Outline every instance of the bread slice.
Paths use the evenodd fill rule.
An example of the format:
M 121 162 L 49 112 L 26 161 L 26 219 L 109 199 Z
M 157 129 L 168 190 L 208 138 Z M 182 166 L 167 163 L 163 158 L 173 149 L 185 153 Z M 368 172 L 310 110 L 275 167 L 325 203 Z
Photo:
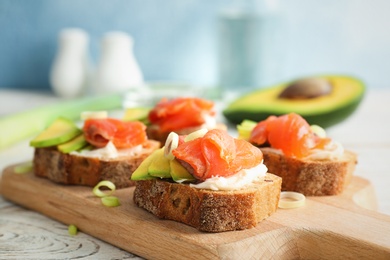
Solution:
M 281 183 L 281 178 L 272 174 L 267 174 L 263 181 L 255 183 L 244 189 L 229 191 L 216 191 L 204 189 L 198 189 L 191 187 L 187 184 L 180 184 L 158 179 L 137 181 L 134 193 L 134 201 L 136 205 L 147 210 L 159 218 L 177 221 L 193 227 L 201 231 L 212 232 L 218 232 L 247 229 L 254 227 L 262 220 L 266 218 L 276 211 L 280 195 Z
M 156 140 L 164 144 L 168 136 L 172 131 L 165 131 L 167 132 L 161 131 L 161 130 L 158 125 L 154 125 L 152 124 L 147 127 L 146 131 L 147 133 L 148 139 Z M 189 127 L 174 131 L 176 134 L 181 135 L 187 135 L 193 132 L 203 128 L 203 124 L 202 126 Z M 216 128 L 223 130 L 227 130 L 227 126 L 224 124 L 220 123 L 216 125 Z
M 340 194 L 350 182 L 357 162 L 357 155 L 350 151 L 345 151 L 343 157 L 337 160 L 315 160 L 299 159 L 285 156 L 278 150 L 271 148 L 260 148 L 263 153 L 264 159 L 264 163 L 267 167 L 269 172 L 271 172 L 281 177 L 283 181 L 282 186 L 282 191 L 295 191 L 303 194 L 307 196 L 319 196 Z
M 42 148 L 36 148 L 34 154 L 33 162 L 34 172 L 36 176 L 48 178 L 52 181 L 57 183 L 73 185 L 94 186 L 103 180 L 108 180 L 112 182 L 119 188 L 134 186 L 134 181 L 130 180 L 131 175 L 138 167 L 144 159 L 154 151 L 160 147 L 160 143 L 153 140 L 148 140 L 143 146 L 143 152 L 133 157 L 121 157 L 114 159 L 103 160 L 96 158 L 85 157 L 77 155 L 63 153 L 59 151 L 54 147 Z

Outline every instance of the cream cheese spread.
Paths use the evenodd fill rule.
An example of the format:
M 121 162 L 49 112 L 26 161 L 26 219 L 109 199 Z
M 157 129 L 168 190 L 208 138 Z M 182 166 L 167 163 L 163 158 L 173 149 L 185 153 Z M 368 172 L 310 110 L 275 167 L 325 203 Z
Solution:
M 70 154 L 80 156 L 93 158 L 102 159 L 115 159 L 119 157 L 129 156 L 130 157 L 135 155 L 141 153 L 143 148 L 142 145 L 138 145 L 134 147 L 130 148 L 121 149 L 117 149 L 114 144 L 113 144 L 110 140 L 105 147 L 91 150 L 83 150 L 79 152 L 75 151 L 70 153 Z
M 221 190 L 237 190 L 243 188 L 248 185 L 252 184 L 253 182 L 262 180 L 265 176 L 267 172 L 268 168 L 262 163 L 252 168 L 248 169 L 243 169 L 237 173 L 228 177 L 213 177 L 208 179 L 201 183 L 197 184 L 190 184 L 191 187 L 200 189 Z
M 208 129 L 212 129 L 216 128 L 217 124 L 216 118 L 208 114 L 204 114 L 203 117 L 203 118 L 205 121 L 205 123 L 201 126 L 204 128 Z
M 339 159 L 343 156 L 344 152 L 344 148 L 343 147 L 339 142 L 332 141 L 325 145 L 324 149 L 313 149 L 311 152 L 305 159 L 318 160 L 335 160 Z

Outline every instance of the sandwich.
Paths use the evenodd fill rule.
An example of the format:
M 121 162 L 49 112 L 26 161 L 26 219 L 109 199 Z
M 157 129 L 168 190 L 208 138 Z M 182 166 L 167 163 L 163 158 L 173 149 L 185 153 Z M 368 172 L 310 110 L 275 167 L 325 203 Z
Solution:
M 310 126 L 305 119 L 295 113 L 291 113 L 279 116 L 270 116 L 267 119 L 257 123 L 252 121 L 245 120 L 238 126 L 239 138 L 247 140 L 262 151 L 264 158 L 264 162 L 267 166 L 269 171 L 281 177 L 283 181 L 282 186 L 282 191 L 293 191 L 301 193 L 307 196 L 313 196 L 336 195 L 342 193 L 345 188 L 350 182 L 357 163 L 357 156 L 354 152 L 346 150 L 340 143 L 326 136 L 325 130 L 317 125 Z
M 199 130 L 187 135 L 180 136 L 173 132 L 170 133 L 164 146 L 151 154 L 132 175 L 131 179 L 136 182 L 133 199 L 137 206 L 146 210 L 161 219 L 173 220 L 193 227 L 203 232 L 220 232 L 253 228 L 261 221 L 275 212 L 277 208 L 281 189 L 281 178 L 267 172 L 267 168 L 263 163 L 263 156 L 261 151 L 246 141 L 233 138 L 226 131 L 218 129 Z
M 225 125 L 216 122 L 216 114 L 214 104 L 214 102 L 196 97 L 179 97 L 181 98 L 167 99 L 165 98 L 159 101 L 150 111 L 148 115 L 147 135 L 151 139 L 157 140 L 164 144 L 170 132 L 174 132 L 180 135 L 186 135 L 200 129 L 215 129 L 213 128 L 227 129 Z
M 30 142 L 30 146 L 34 147 L 33 168 L 35 176 L 43 177 L 57 183 L 71 185 L 80 185 L 93 187 L 103 180 L 108 180 L 114 183 L 117 188 L 123 188 L 135 185 L 130 179 L 131 175 L 144 159 L 154 151 L 160 147 L 160 142 L 148 139 L 146 133 L 146 126 L 140 122 L 126 122 L 113 118 L 107 118 L 106 113 L 96 112 L 84 112 L 90 116 L 84 116 L 84 123 L 81 129 L 76 123 L 64 117 L 59 117 L 48 127 Z

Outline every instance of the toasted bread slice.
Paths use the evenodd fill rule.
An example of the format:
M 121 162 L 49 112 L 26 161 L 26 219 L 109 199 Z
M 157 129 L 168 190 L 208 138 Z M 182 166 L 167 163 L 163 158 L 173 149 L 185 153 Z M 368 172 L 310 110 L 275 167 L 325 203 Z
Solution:
M 282 191 L 295 191 L 303 194 L 307 196 L 313 196 L 336 195 L 341 193 L 350 182 L 357 162 L 357 155 L 350 151 L 345 151 L 343 157 L 337 160 L 310 160 L 287 157 L 277 150 L 272 148 L 260 148 L 263 153 L 264 159 L 264 163 L 267 167 L 269 172 L 271 172 L 281 177 L 283 181 L 282 186 Z
M 57 183 L 73 185 L 94 186 L 103 180 L 108 180 L 112 182 L 119 188 L 134 186 L 134 182 L 130 180 L 131 174 L 137 169 L 141 162 L 155 150 L 160 147 L 160 143 L 153 140 L 148 140 L 143 146 L 142 152 L 134 156 L 116 158 L 104 160 L 96 158 L 86 157 L 70 154 L 66 154 L 59 151 L 54 147 L 40 148 L 35 149 L 33 162 L 34 168 L 34 172 L 36 176 L 48 178 L 52 181 Z
M 218 232 L 247 229 L 254 227 L 262 220 L 266 218 L 276 211 L 280 195 L 281 183 L 281 178 L 272 174 L 267 174 L 263 180 L 253 184 L 244 189 L 229 191 L 217 191 L 194 188 L 187 184 L 180 184 L 158 179 L 137 181 L 134 193 L 134 201 L 136 205 L 147 210 L 155 215 L 159 218 L 177 221 L 193 227 L 201 231 L 212 232 Z

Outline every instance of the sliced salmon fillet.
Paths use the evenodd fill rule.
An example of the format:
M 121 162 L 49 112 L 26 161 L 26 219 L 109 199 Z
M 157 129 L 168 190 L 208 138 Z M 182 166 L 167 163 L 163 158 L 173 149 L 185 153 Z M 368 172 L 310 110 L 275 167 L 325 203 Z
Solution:
M 84 135 L 87 141 L 91 144 L 95 146 L 100 148 L 106 146 L 109 141 L 110 141 L 114 144 L 116 148 L 130 148 L 144 143 L 147 139 L 146 132 L 145 133 L 146 127 L 143 123 L 137 121 L 127 122 L 111 118 L 105 119 L 89 119 L 85 121 L 83 127 Z
M 170 100 L 166 99 L 162 99 L 149 113 L 148 117 L 150 122 L 153 124 L 159 125 L 160 129 L 165 132 L 172 131 L 189 127 L 199 126 L 205 123 L 204 115 L 208 115 L 213 116 L 215 115 L 214 107 L 214 103 L 210 101 L 199 98 L 185 97 L 187 98 L 178 98 Z
M 323 148 L 326 143 L 330 141 L 330 139 L 326 139 L 320 138 L 311 130 L 310 126 L 304 118 L 294 112 L 289 114 L 283 115 L 278 117 L 272 116 L 263 121 L 259 122 L 252 131 L 249 141 L 257 145 L 263 145 L 267 143 L 273 148 L 282 150 L 286 156 L 301 158 L 307 156 L 311 149 L 321 147 Z
M 260 164 L 263 159 L 263 155 L 261 151 L 245 140 L 239 140 L 232 137 L 225 131 L 218 129 L 209 130 L 203 137 L 186 142 L 180 144 L 176 149 L 172 151 L 173 155 L 180 161 L 182 161 L 191 166 L 194 177 L 202 181 L 212 177 L 221 176 L 225 177 L 233 175 L 242 169 L 247 169 L 252 168 Z

